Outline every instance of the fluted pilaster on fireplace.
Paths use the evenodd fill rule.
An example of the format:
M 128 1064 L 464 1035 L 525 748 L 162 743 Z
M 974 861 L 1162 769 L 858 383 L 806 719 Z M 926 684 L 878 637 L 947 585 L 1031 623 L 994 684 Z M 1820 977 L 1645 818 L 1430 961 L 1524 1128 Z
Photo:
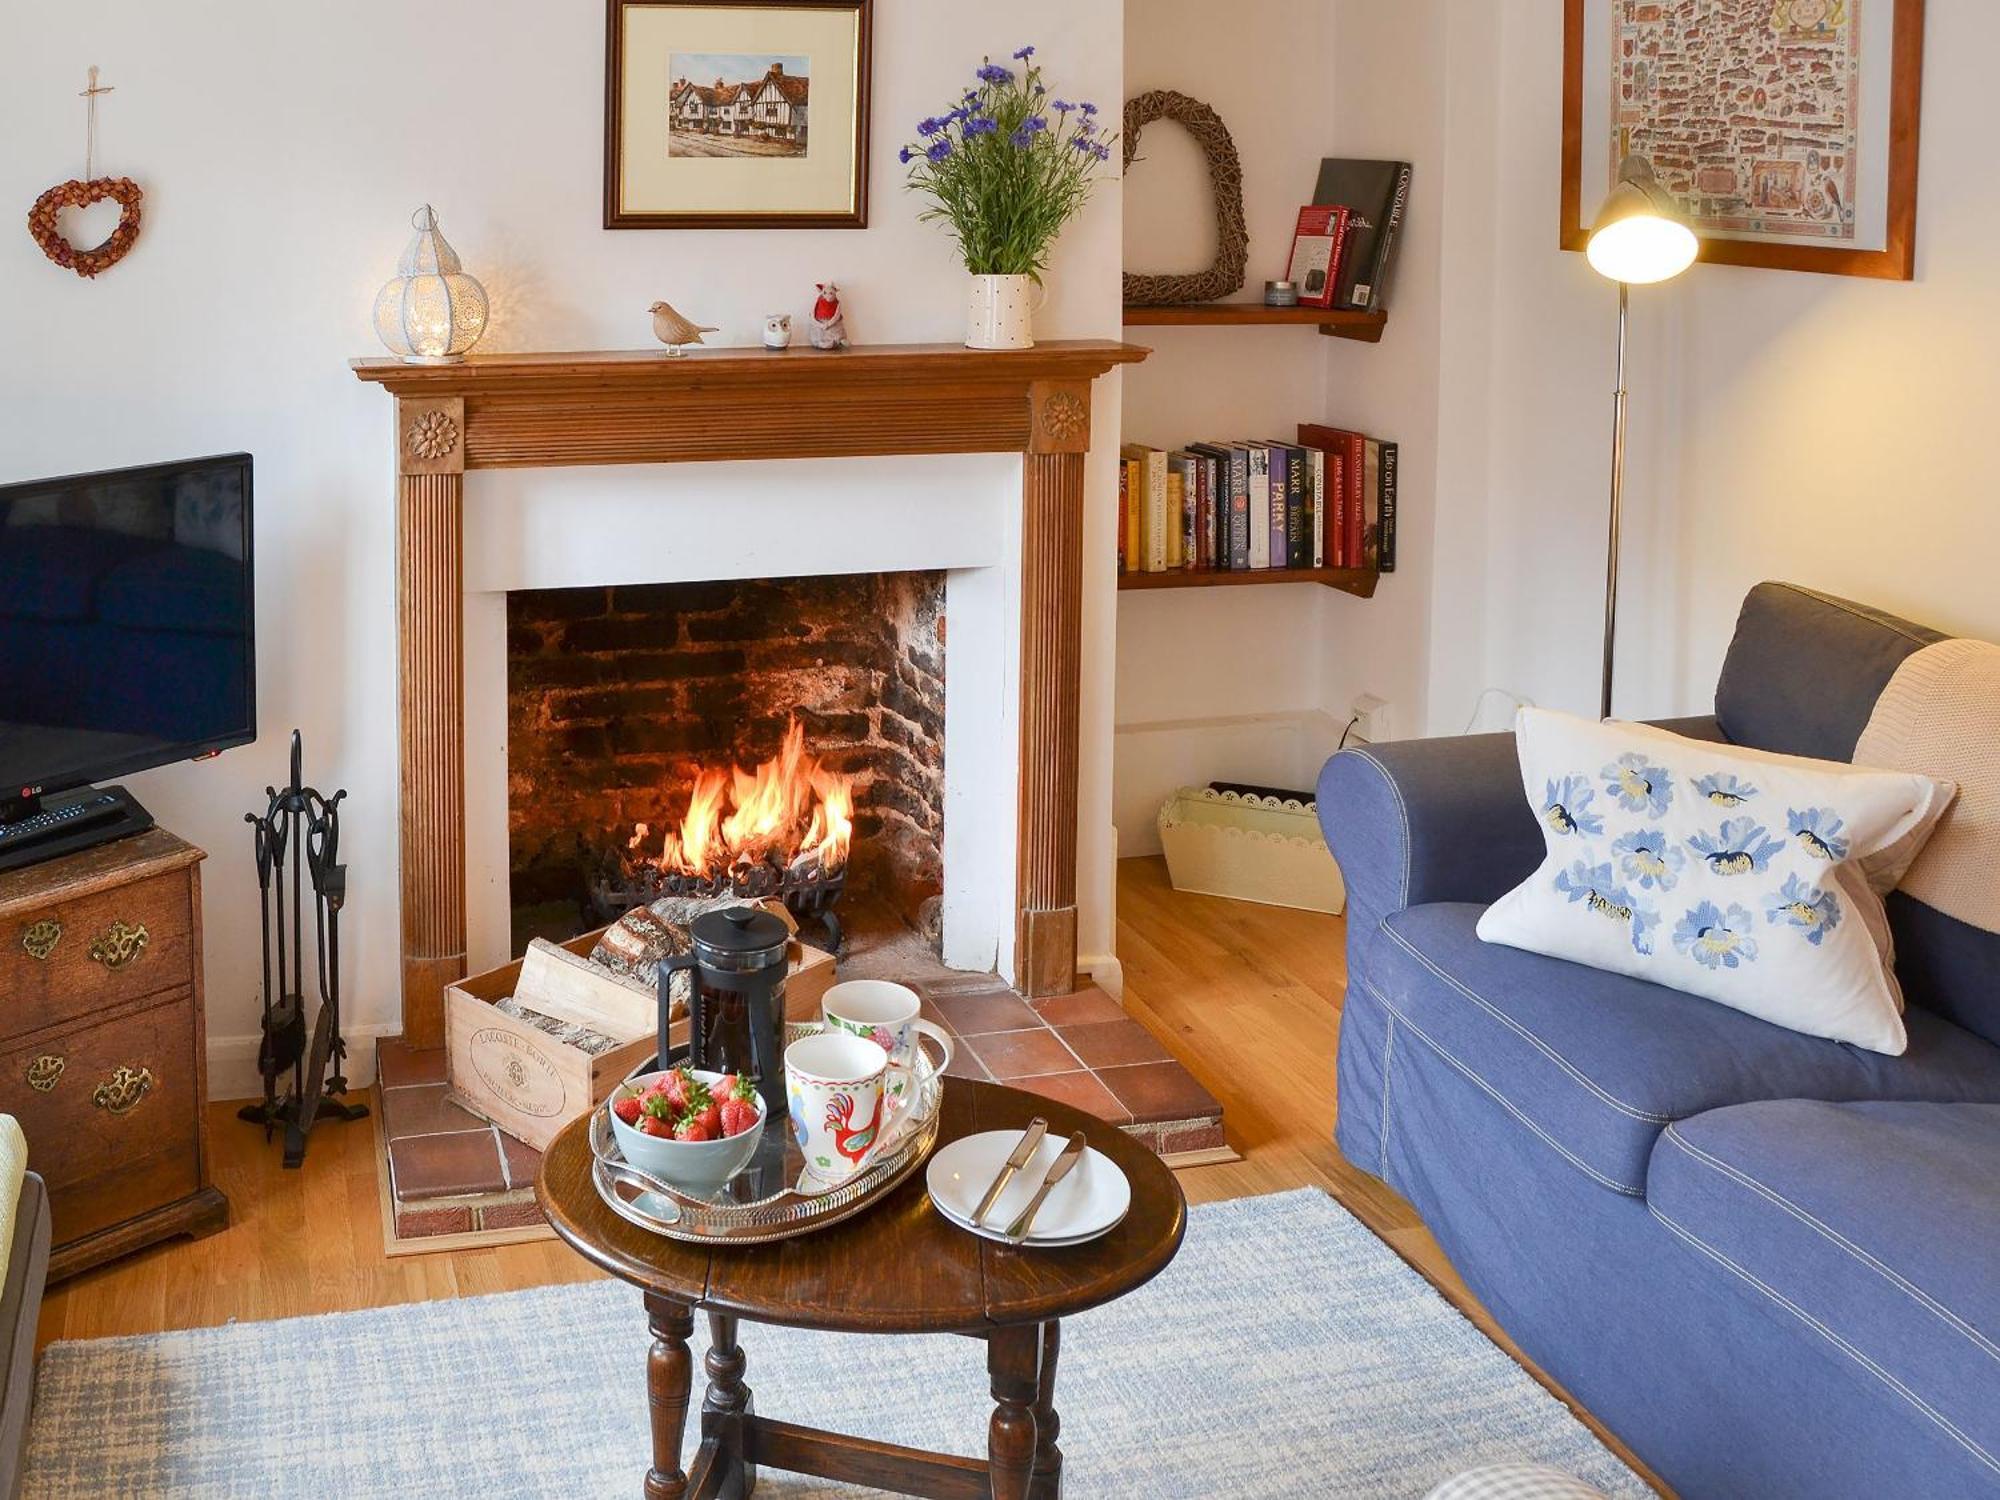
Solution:
M 1145 358 L 1146 349 L 1114 342 L 1073 340 L 1005 354 L 940 345 L 873 346 L 844 352 L 700 350 L 678 359 L 649 351 L 477 356 L 455 366 L 415 366 L 378 358 L 353 362 L 357 377 L 383 386 L 397 399 L 401 908 L 404 1037 L 420 1047 L 441 1044 L 441 989 L 464 972 L 467 933 L 464 844 L 463 477 L 468 468 L 991 452 L 1022 453 L 1019 806 L 1014 911 L 1016 982 L 1029 995 L 1075 988 L 1077 802 L 1084 456 L 1089 448 L 1091 381 L 1115 366 Z

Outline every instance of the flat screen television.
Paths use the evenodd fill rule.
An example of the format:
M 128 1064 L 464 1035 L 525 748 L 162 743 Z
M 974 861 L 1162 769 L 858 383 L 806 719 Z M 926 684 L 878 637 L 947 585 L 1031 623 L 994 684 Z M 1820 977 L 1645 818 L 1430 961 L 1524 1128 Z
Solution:
M 240 453 L 0 486 L 0 867 L 26 820 L 91 820 L 71 810 L 85 800 L 60 794 L 117 776 L 250 743 L 255 735 L 252 456 Z

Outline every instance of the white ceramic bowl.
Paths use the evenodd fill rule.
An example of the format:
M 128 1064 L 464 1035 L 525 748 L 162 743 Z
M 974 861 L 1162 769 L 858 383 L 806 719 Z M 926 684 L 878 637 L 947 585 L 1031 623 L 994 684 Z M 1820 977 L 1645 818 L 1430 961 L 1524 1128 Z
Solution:
M 767 1109 L 761 1096 L 752 1099 L 759 1117 L 752 1127 L 738 1135 L 710 1141 L 684 1141 L 646 1134 L 623 1122 L 610 1107 L 619 1096 L 634 1089 L 642 1092 L 665 1073 L 656 1072 L 637 1076 L 621 1085 L 604 1105 L 621 1151 L 628 1163 L 678 1186 L 707 1189 L 718 1188 L 746 1166 L 755 1154 L 765 1126 Z M 692 1071 L 694 1077 L 712 1087 L 723 1075 L 698 1069 Z

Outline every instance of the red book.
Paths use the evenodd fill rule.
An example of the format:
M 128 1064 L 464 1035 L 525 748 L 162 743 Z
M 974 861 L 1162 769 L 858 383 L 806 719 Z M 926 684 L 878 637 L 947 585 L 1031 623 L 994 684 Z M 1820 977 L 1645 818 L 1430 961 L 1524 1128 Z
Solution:
M 1334 507 L 1328 518 L 1327 532 L 1328 560 L 1331 566 L 1356 567 L 1362 564 L 1363 493 L 1366 440 L 1362 433 L 1315 424 L 1299 424 L 1298 435 L 1300 444 L 1316 447 L 1341 458 L 1341 484 L 1336 488 L 1332 481 L 1329 462 L 1329 489 L 1336 489 Z
M 1298 302 L 1304 306 L 1331 307 L 1339 287 L 1341 258 L 1347 237 L 1350 209 L 1340 205 L 1310 205 L 1300 208 L 1286 277 L 1298 287 Z

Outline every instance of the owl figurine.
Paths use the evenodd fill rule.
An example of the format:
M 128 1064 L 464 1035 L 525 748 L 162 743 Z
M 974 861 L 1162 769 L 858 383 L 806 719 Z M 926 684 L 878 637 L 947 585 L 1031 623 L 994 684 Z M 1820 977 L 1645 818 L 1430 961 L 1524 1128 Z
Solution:
M 763 331 L 763 345 L 765 349 L 776 352 L 789 348 L 792 336 L 792 320 L 789 312 L 766 316 Z
M 678 356 L 684 353 L 684 345 L 701 345 L 703 333 L 718 331 L 715 327 L 696 325 L 682 315 L 668 303 L 659 300 L 650 306 L 655 336 L 667 347 L 669 354 Z

